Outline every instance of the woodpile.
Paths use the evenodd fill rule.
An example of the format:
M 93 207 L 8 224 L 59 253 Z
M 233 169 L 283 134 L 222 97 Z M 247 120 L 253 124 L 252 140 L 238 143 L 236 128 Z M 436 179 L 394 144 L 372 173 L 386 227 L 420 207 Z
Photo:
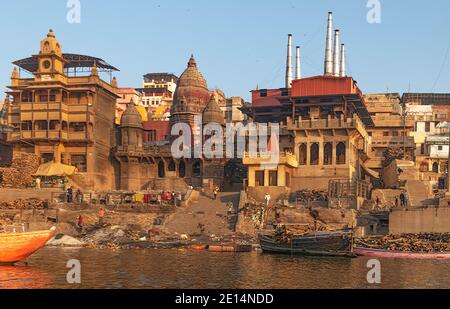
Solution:
M 424 233 L 422 234 L 388 235 L 381 238 L 357 239 L 356 244 L 363 247 L 392 251 L 411 252 L 421 252 L 425 253 L 436 252 L 450 252 L 450 233 Z
M 387 167 L 392 161 L 396 160 L 400 160 L 404 159 L 404 153 L 402 148 L 394 148 L 390 147 L 383 153 L 384 159 L 382 163 L 383 167 Z
M 0 210 L 16 210 L 21 209 L 26 210 L 39 209 L 43 209 L 43 207 L 44 201 L 39 199 L 33 198 L 29 198 L 31 199 L 19 199 L 12 201 L 1 201 L 0 204 Z
M 300 203 L 307 205 L 309 201 L 321 201 L 325 202 L 328 201 L 328 196 L 327 192 L 314 190 L 301 190 L 296 192 L 296 200 L 299 204 Z
M 302 236 L 315 231 L 326 231 L 330 230 L 328 226 L 321 222 L 316 222 L 316 224 L 310 224 L 288 225 L 282 224 L 278 225 L 275 229 L 275 238 L 278 242 L 283 243 L 289 243 L 292 238 Z
M 6 168 L 0 168 L 0 187 L 19 188 L 23 188 L 32 187 L 34 184 L 34 180 L 32 176 L 37 170 L 39 166 L 40 160 L 38 156 L 34 154 L 25 153 L 21 152 L 16 152 L 18 153 L 14 153 L 11 166 Z

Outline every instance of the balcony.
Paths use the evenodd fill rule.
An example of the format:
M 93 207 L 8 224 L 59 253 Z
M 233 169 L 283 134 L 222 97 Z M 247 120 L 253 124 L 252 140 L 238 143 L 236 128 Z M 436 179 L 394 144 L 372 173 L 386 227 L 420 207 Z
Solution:
M 289 152 L 284 151 L 277 154 L 279 155 L 273 155 L 269 152 L 265 155 L 259 152 L 245 152 L 243 159 L 243 164 L 248 165 L 265 165 L 263 164 L 272 165 L 286 165 L 295 168 L 299 166 L 298 162 L 295 155 Z
M 372 147 L 386 148 L 389 147 L 403 147 L 404 143 L 407 148 L 415 148 L 415 145 L 414 138 L 409 136 L 405 138 L 405 142 L 403 137 L 399 136 L 400 137 L 390 137 L 376 138 L 372 138 L 371 148 Z

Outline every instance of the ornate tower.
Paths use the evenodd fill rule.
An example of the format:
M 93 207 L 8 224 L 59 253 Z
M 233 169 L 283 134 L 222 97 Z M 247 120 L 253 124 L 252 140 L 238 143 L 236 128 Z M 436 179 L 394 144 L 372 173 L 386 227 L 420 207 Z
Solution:
M 37 72 L 35 72 L 36 77 L 43 79 L 55 78 L 59 75 L 64 75 L 64 65 L 65 61 L 63 56 L 60 43 L 57 41 L 55 36 L 52 30 L 50 29 L 46 37 L 40 43 L 40 51 L 37 56 L 38 60 L 38 65 Z
M 120 132 L 121 137 L 118 155 L 120 164 L 120 189 L 125 190 L 141 190 L 141 167 L 140 158 L 143 151 L 143 127 L 141 115 L 136 108 L 134 103 L 132 100 L 128 105 L 121 118 L 120 125 Z

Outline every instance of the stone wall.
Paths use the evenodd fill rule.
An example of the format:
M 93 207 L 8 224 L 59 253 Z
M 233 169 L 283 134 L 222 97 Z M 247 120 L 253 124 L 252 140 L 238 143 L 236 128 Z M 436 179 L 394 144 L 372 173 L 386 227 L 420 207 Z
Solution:
M 392 234 L 415 233 L 446 233 L 450 232 L 450 207 L 445 207 L 435 208 L 429 207 L 431 208 L 420 209 L 396 210 L 391 213 L 389 219 L 389 232 Z

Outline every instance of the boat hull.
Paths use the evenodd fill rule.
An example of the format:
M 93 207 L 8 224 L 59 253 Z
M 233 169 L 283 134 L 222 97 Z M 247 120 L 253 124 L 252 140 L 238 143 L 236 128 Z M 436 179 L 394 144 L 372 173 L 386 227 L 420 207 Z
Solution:
M 0 264 L 13 264 L 17 262 L 21 261 L 25 259 L 46 245 L 46 244 L 55 234 L 55 228 L 45 231 L 41 231 L 18 233 L 6 233 L 0 234 Z
M 260 234 L 258 236 L 260 245 L 263 252 L 268 253 L 289 254 L 294 255 L 317 256 L 332 256 L 353 257 L 357 256 L 353 253 L 352 244 L 353 243 L 351 235 L 347 233 L 323 233 L 293 238 L 289 243 L 279 243 L 273 236 Z
M 411 252 L 391 251 L 378 249 L 364 248 L 355 248 L 354 251 L 358 256 L 364 256 L 382 258 L 390 258 L 413 259 L 422 259 L 445 260 L 450 260 L 450 253 L 439 253 L 441 252 L 433 253 L 419 253 Z

